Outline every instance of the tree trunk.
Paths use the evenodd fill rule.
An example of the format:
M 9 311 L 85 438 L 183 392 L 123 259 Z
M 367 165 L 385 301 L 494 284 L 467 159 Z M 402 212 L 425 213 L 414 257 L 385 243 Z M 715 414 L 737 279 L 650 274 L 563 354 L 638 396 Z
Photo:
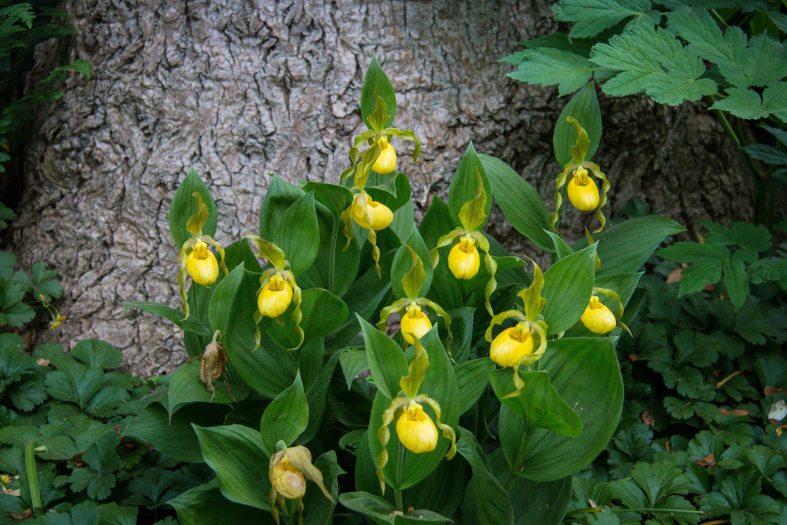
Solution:
M 25 187 L 12 239 L 23 261 L 44 260 L 59 271 L 67 293 L 61 306 L 69 320 L 52 337 L 68 344 L 84 337 L 100 337 L 120 347 L 130 368 L 143 373 L 165 372 L 184 360 L 178 328 L 149 316 L 123 315 L 121 302 L 132 300 L 157 300 L 178 307 L 176 250 L 168 233 L 167 210 L 173 192 L 189 167 L 194 167 L 208 183 L 220 209 L 218 240 L 224 244 L 256 230 L 258 212 L 272 171 L 294 181 L 303 179 L 335 181 L 346 164 L 351 137 L 363 129 L 357 105 L 363 72 L 375 52 L 397 90 L 399 128 L 413 128 L 424 142 L 422 162 L 414 165 L 400 148 L 401 167 L 410 174 L 417 204 L 424 208 L 431 193 L 444 195 L 455 166 L 470 139 L 479 151 L 501 157 L 537 186 L 549 202 L 557 167 L 551 152 L 552 128 L 565 99 L 558 99 L 554 90 L 529 87 L 504 77 L 510 67 L 497 60 L 519 48 L 518 42 L 556 29 L 546 1 L 316 1 L 164 0 L 139 3 L 128 0 L 72 0 L 65 3 L 77 32 L 70 44 L 70 57 L 90 60 L 96 73 L 92 81 L 73 79 L 63 99 L 40 112 L 41 128 L 29 145 L 25 163 Z M 632 98 L 602 102 L 606 127 L 598 160 L 612 180 L 611 207 L 614 215 L 632 198 L 644 199 L 655 209 L 692 226 L 698 218 L 750 217 L 750 184 L 721 128 L 703 107 L 668 109 Z M 525 249 L 498 216 L 491 230 L 519 249 Z

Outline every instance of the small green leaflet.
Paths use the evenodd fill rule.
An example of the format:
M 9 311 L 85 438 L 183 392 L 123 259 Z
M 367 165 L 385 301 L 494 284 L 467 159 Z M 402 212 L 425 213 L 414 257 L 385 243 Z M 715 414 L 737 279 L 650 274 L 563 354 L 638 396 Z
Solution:
M 507 74 L 511 78 L 524 82 L 543 85 L 557 85 L 561 96 L 567 95 L 576 91 L 584 86 L 590 79 L 592 75 L 591 65 L 586 58 L 568 51 L 542 47 L 533 49 L 527 49 L 521 53 L 522 60 L 517 70 Z
M 661 28 L 657 29 L 640 24 L 627 29 L 624 33 L 611 37 L 608 44 L 600 43 L 593 46 L 590 61 L 612 71 L 613 75 L 603 86 L 603 91 L 609 96 L 624 96 L 644 92 L 660 104 L 677 105 L 686 100 L 694 101 L 717 92 L 717 85 L 712 79 L 700 78 L 705 72 L 705 67 L 701 59 L 689 49 L 684 47 L 672 34 Z
M 752 86 L 765 86 L 782 79 L 787 73 L 787 53 L 781 43 L 765 34 L 756 35 L 749 41 L 745 33 L 737 26 L 728 27 L 724 34 L 707 10 L 689 10 L 685 9 L 669 14 L 669 28 L 679 36 L 687 41 L 690 49 L 701 57 L 718 65 L 720 73 L 733 85 L 740 88 Z
M 587 38 L 592 37 L 630 17 L 637 17 L 630 23 L 640 23 L 654 25 L 659 22 L 660 14 L 651 10 L 651 0 L 562 0 L 552 7 L 558 21 L 575 22 L 570 32 L 570 38 Z
M 772 115 L 783 121 L 787 121 L 787 82 L 778 82 L 771 85 L 764 90 L 761 97 L 754 89 L 733 87 L 727 90 L 727 98 L 716 101 L 711 109 L 727 111 L 740 118 L 747 119 L 762 119 Z

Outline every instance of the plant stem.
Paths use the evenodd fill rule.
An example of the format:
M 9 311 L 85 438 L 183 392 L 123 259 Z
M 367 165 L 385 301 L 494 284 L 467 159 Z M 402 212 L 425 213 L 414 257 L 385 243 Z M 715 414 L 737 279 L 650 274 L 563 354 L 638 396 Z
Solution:
M 695 510 L 678 509 L 660 508 L 611 508 L 610 511 L 618 513 L 630 512 L 634 512 L 663 513 L 675 513 L 698 514 L 705 514 L 705 511 Z
M 394 491 L 395 499 L 396 510 L 403 512 L 403 508 L 402 493 L 400 488 L 401 484 L 403 467 L 404 449 L 401 443 L 399 443 L 398 452 L 396 471 L 396 483 L 397 487 Z
M 31 440 L 25 443 L 25 467 L 34 513 L 38 514 L 42 507 L 40 493 L 34 449 L 34 441 Z

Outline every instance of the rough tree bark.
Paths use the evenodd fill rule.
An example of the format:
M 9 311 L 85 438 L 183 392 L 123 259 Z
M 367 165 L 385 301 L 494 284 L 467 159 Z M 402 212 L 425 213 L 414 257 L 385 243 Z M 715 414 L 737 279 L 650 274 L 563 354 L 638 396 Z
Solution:
M 65 5 L 78 32 L 69 45 L 70 56 L 88 59 L 96 71 L 92 81 L 74 80 L 61 101 L 41 111 L 41 129 L 28 148 L 23 198 L 12 239 L 23 261 L 44 260 L 58 269 L 67 292 L 62 307 L 69 320 L 52 336 L 68 345 L 83 337 L 101 337 L 121 348 L 130 368 L 149 374 L 169 370 L 184 359 L 178 329 L 151 317 L 123 315 L 121 303 L 128 300 L 157 300 L 178 306 L 175 282 L 177 249 L 170 242 L 166 211 L 174 190 L 188 167 L 195 167 L 209 183 L 220 209 L 219 241 L 226 243 L 256 229 L 257 213 L 272 171 L 291 179 L 335 180 L 345 164 L 351 136 L 362 129 L 357 105 L 363 73 L 372 54 L 376 52 L 398 91 L 398 125 L 415 129 L 424 142 L 423 161 L 417 166 L 401 154 L 403 168 L 411 175 L 418 203 L 424 207 L 431 193 L 444 193 L 457 161 L 471 138 L 478 150 L 501 157 L 526 176 L 548 199 L 556 167 L 551 152 L 551 129 L 563 103 L 552 90 L 531 88 L 505 78 L 508 67 L 497 60 L 518 48 L 518 42 L 555 29 L 547 1 L 317 1 L 163 0 L 138 3 L 130 0 L 68 0 Z M 667 110 L 641 100 L 604 101 L 605 135 L 598 159 L 614 182 L 611 198 L 613 213 L 634 196 L 647 200 L 653 207 L 691 225 L 700 217 L 726 219 L 750 215 L 750 190 L 745 173 L 733 155 L 720 128 L 702 107 Z M 492 231 L 510 238 L 510 245 L 523 249 L 498 214 Z

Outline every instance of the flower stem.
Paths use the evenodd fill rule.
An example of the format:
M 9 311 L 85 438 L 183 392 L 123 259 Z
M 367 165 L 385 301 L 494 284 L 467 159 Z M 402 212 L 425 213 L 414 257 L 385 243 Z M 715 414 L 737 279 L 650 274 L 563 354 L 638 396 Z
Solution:
M 25 468 L 31 499 L 33 509 L 36 514 L 40 511 L 42 506 L 41 501 L 37 469 L 35 458 L 34 443 L 32 440 L 25 443 L 24 458 L 25 456 Z
M 402 492 L 400 488 L 402 479 L 403 462 L 404 454 L 404 448 L 400 442 L 398 448 L 398 453 L 396 471 L 396 487 L 394 491 L 395 499 L 396 510 L 403 512 Z

